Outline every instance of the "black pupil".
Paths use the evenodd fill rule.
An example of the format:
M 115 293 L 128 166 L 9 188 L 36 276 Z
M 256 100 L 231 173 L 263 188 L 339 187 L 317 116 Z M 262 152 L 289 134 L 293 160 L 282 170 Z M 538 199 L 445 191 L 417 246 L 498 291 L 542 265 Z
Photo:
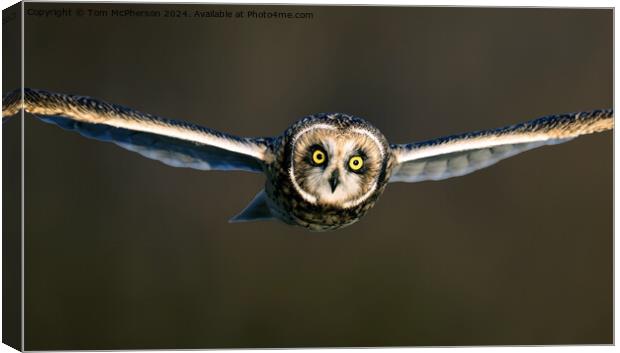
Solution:
M 357 166 L 359 163 L 359 161 L 358 160 L 354 160 L 353 163 L 353 165 Z

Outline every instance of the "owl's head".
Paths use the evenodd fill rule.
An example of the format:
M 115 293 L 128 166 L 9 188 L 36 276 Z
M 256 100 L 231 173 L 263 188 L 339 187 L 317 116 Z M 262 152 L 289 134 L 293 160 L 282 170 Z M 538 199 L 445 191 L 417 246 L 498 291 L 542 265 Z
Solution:
M 289 176 L 294 187 L 304 200 L 312 204 L 343 208 L 355 207 L 366 200 L 377 191 L 385 180 L 385 173 L 389 150 L 385 137 L 373 126 L 361 119 L 342 114 L 321 114 L 306 118 L 295 128 L 290 137 L 290 159 Z

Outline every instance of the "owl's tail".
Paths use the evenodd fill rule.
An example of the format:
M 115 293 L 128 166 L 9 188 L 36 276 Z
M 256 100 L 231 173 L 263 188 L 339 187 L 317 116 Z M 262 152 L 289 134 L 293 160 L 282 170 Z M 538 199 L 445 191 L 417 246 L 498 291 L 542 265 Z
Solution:
M 230 223 L 247 222 L 252 221 L 263 220 L 267 220 L 276 219 L 273 215 L 267 202 L 267 196 L 264 189 L 259 192 L 249 204 L 238 214 L 229 220 Z

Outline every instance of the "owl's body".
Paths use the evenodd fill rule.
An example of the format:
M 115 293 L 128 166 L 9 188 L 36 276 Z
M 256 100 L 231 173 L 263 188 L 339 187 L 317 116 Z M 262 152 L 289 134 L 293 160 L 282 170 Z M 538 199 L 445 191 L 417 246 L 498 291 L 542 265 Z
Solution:
M 332 114 L 319 114 L 306 117 L 291 126 L 279 137 L 274 139 L 270 147 L 275 157 L 272 163 L 266 163 L 265 201 L 269 208 L 272 216 L 289 224 L 302 226 L 317 231 L 337 229 L 355 223 L 372 207 L 387 185 L 393 160 L 386 138 L 377 129 L 362 119 L 339 113 Z M 361 145 L 368 144 L 364 141 L 365 133 L 351 134 L 351 130 L 360 130 L 376 138 L 377 142 L 385 152 L 386 157 L 380 160 L 377 167 L 377 180 L 367 180 L 371 188 L 362 193 L 360 198 L 355 200 L 329 200 L 323 202 L 312 195 L 305 195 L 302 187 L 297 181 L 302 181 L 303 177 L 296 176 L 295 165 L 295 147 L 305 135 L 314 132 L 318 142 L 323 140 L 328 135 L 349 139 Z M 323 191 L 324 196 L 330 196 L 334 194 L 330 188 Z M 301 171 L 302 175 L 308 171 Z M 373 148 L 371 143 L 368 148 Z
M 185 122 L 162 118 L 91 98 L 30 89 L 12 91 L 3 98 L 3 117 L 9 117 L 22 110 L 65 129 L 75 131 L 87 137 L 114 143 L 126 149 L 175 167 L 185 167 L 203 170 L 236 170 L 264 173 L 266 177 L 265 186 L 239 215 L 232 218 L 232 222 L 275 219 L 315 231 L 334 230 L 355 223 L 372 207 L 390 182 L 412 182 L 443 179 L 464 175 L 489 166 L 501 160 L 540 146 L 562 143 L 581 135 L 613 129 L 613 110 L 602 110 L 549 116 L 501 128 L 467 133 L 407 144 L 390 144 L 380 131 L 363 119 L 340 113 L 310 115 L 296 122 L 280 136 L 268 138 L 242 138 Z

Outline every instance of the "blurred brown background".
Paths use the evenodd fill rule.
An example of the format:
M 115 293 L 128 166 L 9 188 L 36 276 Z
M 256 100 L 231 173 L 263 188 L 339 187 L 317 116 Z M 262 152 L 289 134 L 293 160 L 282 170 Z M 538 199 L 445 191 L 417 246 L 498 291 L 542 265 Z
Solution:
M 574 344 L 612 343 L 612 134 L 608 132 L 525 153 L 473 174 L 439 182 L 390 185 L 374 209 L 356 225 L 335 232 L 315 233 L 273 222 L 230 224 L 226 222 L 247 204 L 265 181 L 261 175 L 238 172 L 209 172 L 172 168 L 116 147 L 30 119 L 26 121 L 25 349 L 63 349 L 459 345 Z M 467 131 L 502 126 L 548 114 L 612 107 L 612 10 L 379 7 L 324 7 L 196 5 L 62 4 L 26 3 L 28 9 L 75 9 L 270 10 L 313 13 L 313 19 L 282 20 L 109 17 L 25 17 L 26 86 L 96 97 L 158 115 L 185 120 L 243 136 L 275 136 L 304 114 L 338 110 L 371 120 L 392 142 L 401 143 Z

